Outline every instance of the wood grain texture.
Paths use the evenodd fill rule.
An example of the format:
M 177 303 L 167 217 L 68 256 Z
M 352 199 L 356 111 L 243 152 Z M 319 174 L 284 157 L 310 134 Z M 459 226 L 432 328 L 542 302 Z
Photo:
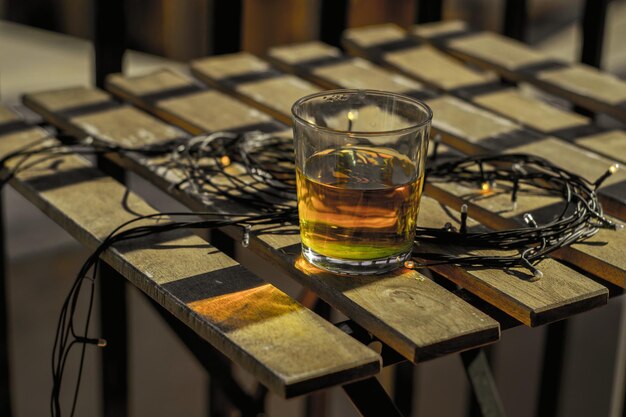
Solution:
M 610 130 L 610 131 L 579 137 L 574 140 L 576 144 L 591 150 L 599 154 L 603 154 L 607 153 L 607 149 L 610 149 L 613 157 L 626 164 L 626 131 L 622 130 Z
M 590 120 L 583 116 L 551 105 L 543 101 L 529 95 L 525 95 L 519 90 L 515 88 L 511 88 L 505 90 L 479 96 L 473 101 L 479 105 L 539 131 L 545 133 L 576 127 L 583 126 L 590 124 Z
M 419 75 L 419 81 L 433 88 L 441 90 L 446 90 L 488 83 L 496 80 L 495 76 L 491 73 L 479 71 L 468 67 L 449 55 L 441 52 L 432 46 L 412 39 L 405 30 L 393 24 L 380 25 L 349 29 L 344 32 L 342 42 L 347 51 L 351 54 L 375 61 L 379 64 L 391 66 L 410 76 Z M 385 50 L 385 45 L 392 45 L 391 50 Z M 400 48 L 393 47 L 394 43 L 400 43 Z
M 450 96 L 440 96 L 426 101 L 434 111 L 433 126 L 450 145 L 463 152 L 472 154 L 481 153 L 487 150 L 530 152 L 551 160 L 555 163 L 572 167 L 573 172 L 581 172 L 593 179 L 597 178 L 594 174 L 604 172 L 612 162 L 596 155 L 590 156 L 588 152 L 554 138 L 546 137 L 525 130 L 515 123 L 472 105 L 472 104 Z M 582 244 L 577 249 L 589 256 L 568 257 L 567 260 L 607 281 L 623 286 L 625 274 L 623 264 L 620 260 L 607 253 L 591 249 Z M 622 201 L 626 195 L 622 191 L 624 184 L 624 173 L 618 171 L 617 177 L 612 178 L 613 183 L 600 190 L 608 198 L 603 198 L 604 206 L 612 213 L 623 219 L 626 215 Z M 504 212 L 502 207 L 480 211 L 481 217 L 475 216 L 478 220 L 493 227 L 511 227 L 500 225 L 500 214 Z M 599 234 L 591 240 L 598 245 L 611 245 L 617 249 L 622 247 L 620 233 Z M 342 86 L 341 81 L 344 77 L 339 73 L 333 73 L 324 80 L 324 84 L 330 84 L 337 88 Z M 361 71 L 362 76 L 361 80 L 350 82 L 367 86 L 369 80 L 374 74 Z M 280 46 L 275 54 L 272 49 L 269 54 L 277 60 L 287 52 Z M 295 52 L 290 59 L 291 64 L 282 61 L 282 66 L 295 72 L 298 69 L 293 67 Z M 316 82 L 319 77 L 306 72 L 303 74 Z M 375 77 L 385 77 L 384 71 L 379 69 L 375 72 Z M 327 48 L 317 48 L 320 53 L 329 54 Z M 297 52 L 297 45 L 290 45 L 288 50 Z M 521 222 L 521 213 L 516 213 L 517 221 Z M 307 43 L 309 60 L 311 53 Z M 454 199 L 446 204 L 454 205 Z M 608 240 L 593 240 L 602 238 Z
M 529 92 L 499 83 L 491 72 L 479 72 L 458 60 L 416 39 L 412 40 L 407 32 L 395 25 L 383 25 L 350 29 L 344 33 L 344 45 L 351 54 L 364 57 L 424 83 L 443 92 L 447 92 L 472 102 L 481 107 L 506 117 L 529 128 L 545 134 L 553 134 L 558 137 L 571 141 L 582 147 L 621 162 L 626 161 L 626 155 L 619 145 L 592 136 L 583 141 L 576 140 L 590 130 L 602 130 L 593 125 L 590 119 L 568 110 L 550 104 L 536 97 Z
M 276 393 L 283 396 L 293 396 L 375 374 L 380 370 L 380 358 L 372 351 L 354 340 L 274 287 L 264 282 L 200 238 L 187 232 L 177 232 L 117 244 L 103 254 L 103 259 L 124 275 L 127 279 L 238 364 L 247 370 Z M 11 183 L 23 195 L 88 248 L 93 249 L 118 225 L 136 217 L 136 213 L 151 214 L 157 212 L 139 197 L 111 178 L 104 175 L 83 158 L 71 155 L 56 158 L 32 169 L 17 174 Z M 32 128 L 19 133 L 0 136 L 0 156 L 41 140 L 46 134 L 42 129 Z M 144 225 L 167 221 L 167 216 L 157 220 L 144 220 Z M 45 143 L 56 143 L 53 138 Z
M 326 88 L 337 88 L 336 84 L 342 84 L 344 88 L 368 88 L 395 92 L 416 91 L 426 91 L 425 86 L 403 75 L 389 73 L 373 65 L 368 61 L 357 57 L 351 58 L 342 55 L 338 49 L 320 42 L 313 41 L 304 43 L 271 48 L 268 52 L 268 59 L 276 66 L 287 71 L 306 76 L 305 78 L 314 79 L 316 83 Z M 304 66 L 305 64 L 323 59 L 331 59 L 326 65 Z M 367 83 L 364 87 L 363 79 L 367 77 Z M 341 58 L 334 63 L 331 58 Z
M 479 270 L 465 271 L 460 268 L 451 266 L 433 268 L 438 272 L 521 321 L 528 325 L 538 325 L 565 315 L 573 314 L 578 309 L 593 305 L 607 294 L 602 286 L 563 266 L 554 261 L 545 261 L 546 269 L 554 279 L 543 289 L 543 284 L 530 283 L 519 270 L 512 273 L 495 270 Z M 459 215 L 453 211 L 446 211 L 433 200 L 425 196 L 422 202 L 419 218 L 423 225 L 433 227 L 442 227 L 447 222 L 458 224 Z M 291 95 L 286 85 L 269 93 L 257 106 L 263 108 L 262 103 L 271 97 L 276 97 L 282 94 Z M 424 245 L 421 250 L 430 251 L 458 251 L 461 249 L 452 247 L 440 248 L 431 248 Z M 251 68 L 259 67 L 259 58 L 248 56 Z M 560 286 L 571 288 L 572 292 L 556 291 Z M 213 59 L 208 58 L 203 61 L 207 64 Z M 289 108 L 283 107 L 282 111 L 286 113 Z M 228 85 L 222 86 L 228 90 Z M 255 91 L 256 95 L 263 93 Z M 555 285 L 550 289 L 546 287 Z M 255 99 L 251 95 L 250 100 Z
M 169 70 L 154 72 L 150 77 L 136 77 L 136 82 L 131 82 L 118 75 L 114 75 L 109 78 L 108 84 L 114 92 L 121 91 L 128 91 L 133 98 L 131 102 L 139 107 L 146 109 L 157 103 L 159 111 L 157 115 L 167 120 L 168 114 L 183 115 L 188 115 L 183 128 L 196 134 L 209 131 L 203 125 L 207 124 L 215 128 L 210 131 L 226 130 L 240 126 L 261 124 L 271 122 L 270 117 L 254 109 L 247 108 L 238 101 L 217 91 L 200 89 L 191 93 L 175 94 L 170 97 L 165 95 L 154 102 L 145 98 L 159 91 L 176 91 L 177 88 L 195 86 L 190 79 Z M 215 116 L 207 121 L 203 119 L 202 109 L 198 109 L 198 106 L 204 106 L 208 103 L 215 110 L 224 110 L 224 117 Z M 237 113 L 238 117 L 230 116 Z M 149 82 L 154 79 L 154 84 Z M 145 121 L 139 124 L 144 125 Z
M 299 237 L 290 235 L 253 234 L 250 246 L 255 252 L 264 256 L 303 285 L 314 290 L 323 298 L 411 360 L 418 361 L 496 341 L 500 335 L 498 323 L 460 299 L 427 280 L 423 280 L 421 275 L 413 271 L 402 270 L 394 274 L 368 282 L 366 278 L 359 280 L 303 269 L 299 253 Z M 210 97 L 204 96 L 208 101 L 187 107 L 196 129 L 211 132 L 211 122 L 221 123 L 219 119 L 226 108 L 215 106 Z M 164 190 L 171 191 L 167 180 L 149 167 L 150 161 L 136 161 L 132 169 L 138 168 L 140 173 Z M 168 114 L 168 120 L 177 123 L 185 113 L 177 116 L 163 108 L 159 99 L 144 103 L 137 95 L 132 97 L 134 102 L 142 101 L 144 107 L 162 115 Z M 36 95 L 28 96 L 27 103 L 51 121 L 55 120 L 63 125 L 77 127 L 67 120 L 62 123 L 42 106 Z M 206 208 L 205 203 L 189 195 L 175 195 L 194 209 Z M 429 309 L 418 308 L 422 305 L 440 304 L 439 308 L 433 311 L 446 310 L 446 315 L 435 314 Z M 171 104 L 170 100 L 177 100 L 180 105 L 186 98 L 197 98 L 193 95 L 165 99 L 166 104 Z M 226 232 L 241 240 L 241 229 L 226 229 Z M 124 97 L 131 99 L 132 92 L 117 85 L 116 93 L 125 91 Z M 126 125 L 131 132 L 139 129 L 141 125 Z M 242 118 L 251 111 L 248 107 L 238 118 Z M 192 125 L 188 120 L 180 126 Z M 116 120 L 111 118 L 110 125 L 116 124 Z M 116 78 L 112 78 L 110 84 L 115 83 Z M 141 78 L 145 81 L 150 75 Z M 248 121 L 243 121 L 245 127 Z
M 510 79 L 527 81 L 551 93 L 562 97 L 590 110 L 606 113 L 623 121 L 626 120 L 626 82 L 613 75 L 582 64 L 572 64 L 553 58 L 533 49 L 522 43 L 491 32 L 464 32 L 458 27 L 452 27 L 449 23 L 437 29 L 438 22 L 413 28 L 412 34 L 422 40 L 428 41 L 462 59 L 485 68 L 491 69 Z M 444 41 L 436 41 L 447 34 L 457 35 Z
M 290 114 L 284 112 L 284 108 L 290 108 L 298 98 L 317 92 L 319 88 L 291 74 L 285 74 L 265 79 L 261 75 L 272 70 L 268 63 L 246 52 L 230 54 L 192 61 L 191 68 L 193 75 L 206 84 L 219 89 L 225 91 L 243 101 L 249 103 L 253 100 L 264 107 L 264 111 L 287 124 Z M 284 85 L 288 86 L 286 93 L 278 96 L 271 94 Z M 232 82 L 243 75 L 249 76 L 245 82 Z

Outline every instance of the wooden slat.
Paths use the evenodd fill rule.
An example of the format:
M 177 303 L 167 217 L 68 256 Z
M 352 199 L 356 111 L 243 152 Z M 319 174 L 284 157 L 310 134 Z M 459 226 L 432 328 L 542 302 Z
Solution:
M 251 249 L 305 286 L 317 292 L 320 296 L 413 362 L 496 341 L 499 336 L 499 327 L 497 322 L 414 271 L 401 270 L 384 276 L 343 277 L 307 268 L 300 258 L 299 238 L 295 235 L 274 235 L 253 233 L 250 244 Z M 192 132 L 211 131 L 213 122 L 223 129 L 223 119 L 240 121 L 242 128 L 248 128 L 253 123 L 267 124 L 267 116 L 215 91 L 184 92 L 175 97 L 160 99 L 153 98 L 164 96 L 157 91 L 161 86 L 171 96 L 170 82 L 176 84 L 176 75 L 159 74 L 160 87 L 141 82 L 125 84 L 132 87 L 133 101 L 174 120 L 184 115 L 189 118 L 182 125 L 188 128 L 194 126 Z M 104 117 L 99 113 L 85 115 L 78 121 L 47 110 L 49 97 L 39 94 L 26 96 L 25 102 L 47 119 L 65 128 L 80 129 L 81 125 L 90 124 L 91 118 Z M 169 186 L 181 178 L 165 178 L 157 174 L 148 160 L 131 160 L 132 168 L 165 190 L 174 192 Z M 124 132 L 116 132 L 122 138 L 142 130 L 155 136 L 161 135 L 137 119 L 125 121 Z M 119 114 L 113 114 L 107 122 L 98 125 L 98 133 L 116 139 L 110 132 L 118 123 Z M 204 203 L 190 194 L 175 194 L 179 199 L 193 208 L 204 209 Z M 226 230 L 240 239 L 242 230 Z M 65 92 L 51 93 L 61 100 Z M 152 117 L 153 127 L 159 122 Z M 169 126 L 161 122 L 161 130 Z M 224 207 L 217 200 L 215 207 Z M 142 113 L 147 119 L 151 116 Z M 433 308 L 420 308 L 427 305 Z
M 626 132 L 623 130 L 610 130 L 610 131 L 589 135 L 587 135 L 576 138 L 575 143 L 599 154 L 606 154 L 609 148 L 614 156 L 614 158 L 626 163 Z
M 450 96 L 441 96 L 425 100 L 434 111 L 433 126 L 452 145 L 466 153 L 484 152 L 487 146 L 491 147 L 494 142 L 511 142 L 506 150 L 513 151 L 535 153 L 556 163 L 571 167 L 574 171 L 583 173 L 594 179 L 607 169 L 610 162 L 584 152 L 573 146 L 553 138 L 529 134 L 518 125 Z M 603 251 L 588 248 L 586 244 L 575 246 L 576 256 L 568 256 L 567 260 L 596 275 L 623 288 L 626 280 L 626 260 Z M 499 204 L 489 201 L 489 211 L 479 211 L 473 216 L 483 223 L 493 228 L 508 227 L 503 225 L 501 214 L 506 214 L 521 224 L 521 217 L 524 213 L 520 205 L 516 211 L 510 211 L 510 204 L 501 197 Z M 302 74 L 316 82 L 320 77 L 319 67 L 313 72 L 304 65 L 298 65 L 297 57 L 299 53 L 298 45 L 271 49 L 270 56 L 283 67 Z M 393 91 L 404 92 L 401 85 L 392 83 L 397 76 L 379 68 L 372 72 L 360 64 L 357 70 L 352 69 L 349 85 L 358 88 L 368 88 L 369 80 L 373 78 L 387 78 L 387 82 L 394 87 Z M 605 195 L 612 195 L 611 199 L 604 199 L 605 207 L 624 218 L 625 212 L 624 206 L 621 202 L 626 196 L 621 190 L 624 186 L 626 173 L 618 171 L 604 190 Z M 601 244 L 607 244 L 617 250 L 626 244 L 626 236 L 622 233 L 602 233 L 591 240 Z M 323 82 L 324 86 L 347 87 L 343 82 L 347 79 L 338 67 L 332 72 L 326 72 Z M 339 52 L 329 47 L 319 47 L 316 42 L 314 50 L 322 56 L 317 56 L 318 61 L 332 53 L 336 60 Z M 537 211 L 548 204 L 540 199 L 529 197 Z M 312 52 L 311 44 L 305 44 L 304 48 L 307 52 L 307 59 L 310 63 Z M 350 62 L 359 58 L 341 60 L 344 67 Z M 415 90 L 408 90 L 411 95 Z
M 289 118 L 282 110 L 286 108 L 290 108 L 297 99 L 317 91 L 317 87 L 299 78 L 289 74 L 279 73 L 270 66 L 267 62 L 259 60 L 254 61 L 251 66 L 250 54 L 241 51 L 241 53 L 221 55 L 206 61 L 202 59 L 194 61 L 191 66 L 194 73 L 203 82 L 237 97 L 241 100 L 250 104 L 261 104 L 265 112 L 286 123 Z M 279 96 L 272 96 L 272 93 L 283 86 L 287 86 L 286 93 Z
M 559 278 L 532 283 L 519 277 L 526 273 L 520 270 L 515 270 L 517 275 L 497 270 L 465 271 L 457 267 L 447 266 L 432 268 L 473 292 L 527 325 L 539 325 L 551 320 L 556 320 L 605 302 L 607 294 L 605 288 L 575 272 L 564 267 L 550 260 L 545 263 L 552 276 L 556 276 L 556 272 L 560 270 Z M 425 196 L 422 203 L 420 221 L 432 227 L 441 227 L 447 222 L 456 223 L 459 216 L 457 212 L 444 210 L 434 201 Z M 264 95 L 259 101 L 259 108 L 266 108 L 265 104 L 271 97 L 276 97 L 278 102 L 284 102 L 283 115 L 292 105 L 279 97 L 284 94 L 284 98 L 293 97 L 293 92 L 287 91 L 290 87 L 284 84 L 272 91 L 265 91 L 265 85 L 260 90 L 255 89 L 256 81 L 246 81 L 246 88 L 250 95 L 249 100 Z M 197 74 L 206 69 L 217 76 L 214 82 L 220 79 L 230 79 L 229 76 L 222 76 L 217 70 L 227 56 L 204 59 L 200 67 L 194 66 L 193 71 Z M 130 94 L 132 79 L 113 78 L 110 82 L 110 88 L 125 96 Z M 241 68 L 245 59 L 251 63 L 250 70 L 260 67 L 258 58 L 250 55 L 236 54 Z M 204 120 L 211 120 L 217 112 L 204 110 Z M 443 249 L 423 245 L 422 251 L 439 251 Z M 228 82 L 223 87 L 235 89 L 235 85 Z M 143 81 L 156 75 L 142 76 Z M 211 66 L 214 58 L 217 62 L 217 67 Z M 316 88 L 308 83 L 307 88 L 311 90 Z M 459 248 L 447 248 L 447 250 L 459 250 Z M 184 116 L 179 114 L 173 121 Z M 567 287 L 572 291 L 562 291 Z
M 497 77 L 492 73 L 481 71 L 467 67 L 451 56 L 441 52 L 433 46 L 421 42 L 409 36 L 407 32 L 398 26 L 393 24 L 378 25 L 349 29 L 344 32 L 342 41 L 347 51 L 354 55 L 362 56 L 379 64 L 392 65 L 401 69 L 409 76 L 419 73 L 422 83 L 439 90 L 451 90 L 497 82 Z
M 626 122 L 626 82 L 613 75 L 598 70 L 587 65 L 570 63 L 551 57 L 533 49 L 522 43 L 495 33 L 470 31 L 462 22 L 444 22 L 427 24 L 414 27 L 412 33 L 421 40 L 427 41 L 471 63 L 496 71 L 506 78 L 529 82 L 551 93 L 562 97 L 590 110 L 606 113 Z
M 253 275 L 232 259 L 189 232 L 178 232 L 117 244 L 103 254 L 103 259 L 121 273 L 131 282 L 234 361 L 246 369 L 276 393 L 283 396 L 293 396 L 375 374 L 381 369 L 379 356 L 292 299 L 284 293 Z M 93 249 L 116 227 L 140 214 L 151 214 L 157 212 L 135 194 L 113 179 L 104 175 L 81 157 L 69 155 L 55 158 L 34 169 L 18 173 L 11 183 L 18 191 L 88 248 Z M 41 128 L 29 128 L 20 132 L 0 136 L 0 156 L 41 141 L 47 135 Z M 167 220 L 162 218 L 138 223 L 146 225 Z M 56 139 L 47 139 L 46 143 L 56 143 Z
M 429 45 L 409 36 L 407 32 L 393 24 L 374 26 L 350 29 L 345 32 L 343 41 L 346 48 L 351 54 L 364 57 L 415 79 L 442 92 L 446 92 L 472 102 L 483 108 L 504 116 L 531 129 L 567 140 L 610 159 L 622 162 L 626 162 L 626 153 L 622 144 L 618 141 L 605 141 L 605 130 L 593 124 L 592 120 L 579 114 L 550 104 L 533 95 L 529 92 L 501 82 L 490 72 L 480 72 Z

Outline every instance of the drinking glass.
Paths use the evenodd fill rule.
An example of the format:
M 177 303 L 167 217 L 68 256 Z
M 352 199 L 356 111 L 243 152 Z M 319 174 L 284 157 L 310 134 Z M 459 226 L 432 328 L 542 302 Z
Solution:
M 424 183 L 424 169 L 432 112 L 426 104 L 400 94 L 370 90 L 330 90 L 303 97 L 292 106 L 299 218 L 303 257 L 311 263 L 326 270 L 347 274 L 370 274 L 387 272 L 401 266 L 411 255 L 420 199 Z

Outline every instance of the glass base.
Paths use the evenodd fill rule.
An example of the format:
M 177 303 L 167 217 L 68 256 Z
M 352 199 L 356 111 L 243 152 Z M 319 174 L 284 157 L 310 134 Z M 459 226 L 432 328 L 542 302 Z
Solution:
M 302 243 L 302 253 L 305 259 L 312 264 L 318 267 L 334 273 L 353 275 L 359 275 L 382 274 L 393 270 L 403 266 L 405 261 L 409 259 L 411 255 L 411 251 L 384 258 L 369 260 L 350 260 L 334 258 L 322 255 L 314 251 Z

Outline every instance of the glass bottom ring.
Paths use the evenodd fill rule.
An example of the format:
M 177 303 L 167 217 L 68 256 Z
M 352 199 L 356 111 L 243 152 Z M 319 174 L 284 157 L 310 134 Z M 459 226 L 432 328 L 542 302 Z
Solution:
M 302 254 L 308 262 L 322 269 L 339 274 L 356 275 L 363 275 L 382 274 L 396 269 L 404 265 L 404 262 L 408 260 L 411 255 L 411 251 L 383 258 L 368 260 L 352 260 L 333 258 L 319 254 L 302 243 Z

